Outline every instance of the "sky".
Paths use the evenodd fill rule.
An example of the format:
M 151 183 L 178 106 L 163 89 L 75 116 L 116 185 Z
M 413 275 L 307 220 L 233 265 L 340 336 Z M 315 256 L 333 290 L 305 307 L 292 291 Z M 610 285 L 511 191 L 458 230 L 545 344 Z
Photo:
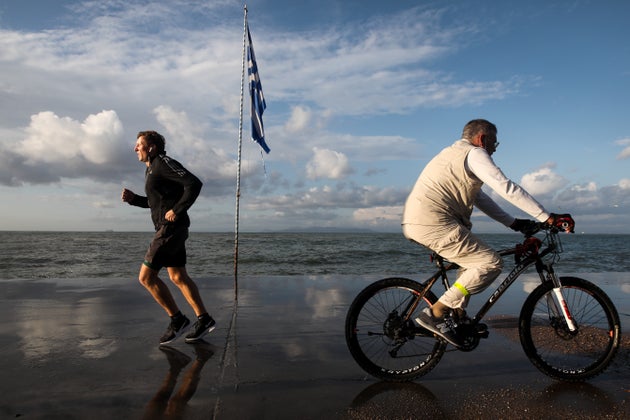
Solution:
M 248 97 L 244 102 L 239 231 L 245 232 L 325 228 L 399 232 L 403 204 L 423 166 L 439 151 L 460 138 L 463 126 L 471 119 L 484 118 L 496 123 L 500 145 L 493 158 L 506 175 L 533 195 L 549 212 L 573 214 L 577 233 L 630 233 L 630 25 L 630 1 L 490 1 L 252 0 L 247 3 L 248 19 L 267 108 L 263 116 L 269 155 L 250 139 Z M 166 136 L 166 152 L 205 182 L 202 193 L 190 211 L 193 231 L 234 232 L 242 67 L 244 2 L 229 0 L 179 0 L 163 1 L 111 0 L 0 0 L 0 230 L 99 231 L 151 231 L 149 211 L 122 203 L 121 192 L 124 187 L 143 195 L 145 167 L 132 150 L 139 130 L 156 130 Z M 472 214 L 475 232 L 510 232 L 478 211 Z M 514 217 L 529 217 L 487 190 Z

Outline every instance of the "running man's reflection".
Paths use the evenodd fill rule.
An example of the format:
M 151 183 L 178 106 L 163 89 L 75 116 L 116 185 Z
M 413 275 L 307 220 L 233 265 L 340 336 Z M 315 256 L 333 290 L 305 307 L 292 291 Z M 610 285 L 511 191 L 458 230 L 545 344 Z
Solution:
M 195 359 L 190 367 L 185 371 L 181 380 L 181 384 L 177 391 L 173 394 L 180 374 L 192 359 L 188 356 L 175 348 L 167 346 L 160 346 L 159 348 L 165 355 L 169 364 L 169 369 L 158 391 L 149 402 L 145 410 L 144 419 L 176 419 L 184 417 L 184 410 L 188 402 L 192 397 L 196 391 L 201 377 L 201 372 L 205 364 L 214 354 L 213 346 L 206 342 L 201 341 L 190 346 L 194 348 Z

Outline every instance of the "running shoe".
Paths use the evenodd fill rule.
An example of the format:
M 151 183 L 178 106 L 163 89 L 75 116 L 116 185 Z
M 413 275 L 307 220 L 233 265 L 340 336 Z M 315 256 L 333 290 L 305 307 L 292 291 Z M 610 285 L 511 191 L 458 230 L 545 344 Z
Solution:
M 427 307 L 420 314 L 416 319 L 416 322 L 421 326 L 437 335 L 456 347 L 460 347 L 463 345 L 463 341 L 458 335 L 455 329 L 457 325 L 451 317 L 447 316 L 441 319 L 436 318 L 431 314 L 431 309 Z
M 189 320 L 186 316 L 182 316 L 179 322 L 177 322 L 172 320 L 160 340 L 160 345 L 168 344 L 175 340 L 187 330 L 190 324 Z
M 216 325 L 215 320 L 209 316 L 204 320 L 199 319 L 193 324 L 193 328 L 191 332 L 186 336 L 185 341 L 188 343 L 192 343 L 196 342 L 200 340 L 208 333 L 214 330 Z

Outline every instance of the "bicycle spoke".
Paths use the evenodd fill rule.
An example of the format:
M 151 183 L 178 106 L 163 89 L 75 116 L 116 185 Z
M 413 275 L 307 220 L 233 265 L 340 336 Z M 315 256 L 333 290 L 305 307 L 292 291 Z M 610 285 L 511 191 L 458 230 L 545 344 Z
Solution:
M 413 319 L 421 308 L 416 308 L 413 314 L 405 314 L 418 298 L 418 291 L 422 287 L 417 283 L 404 279 L 386 279 L 363 294 L 359 295 L 349 310 L 347 322 L 347 339 L 351 352 L 359 364 L 369 372 L 378 377 L 397 380 L 407 380 L 422 373 L 424 369 L 429 370 L 436 364 L 444 350 L 445 345 L 431 335 L 421 334 Z
M 577 329 L 573 331 L 570 330 L 562 313 L 558 308 L 556 299 L 553 295 L 550 285 L 542 285 L 530 295 L 523 308 L 524 312 L 521 316 L 525 322 L 521 328 L 521 340 L 528 356 L 537 367 L 551 376 L 569 380 L 582 380 L 597 374 L 604 370 L 616 352 L 618 344 L 618 316 L 608 298 L 599 288 L 584 280 L 567 277 L 566 281 L 570 285 L 562 287 L 562 293 L 570 314 Z

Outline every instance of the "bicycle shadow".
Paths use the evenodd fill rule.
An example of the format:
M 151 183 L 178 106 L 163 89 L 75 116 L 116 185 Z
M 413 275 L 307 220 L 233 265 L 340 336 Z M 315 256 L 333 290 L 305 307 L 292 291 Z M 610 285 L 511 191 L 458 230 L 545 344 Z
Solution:
M 520 387 L 509 386 L 505 388 L 488 389 L 479 383 L 479 389 L 471 390 L 460 389 L 458 393 L 449 395 L 447 399 L 443 401 L 424 386 L 415 382 L 407 382 L 399 383 L 382 381 L 370 385 L 357 394 L 345 413 L 345 418 L 373 418 L 406 419 L 423 417 L 440 419 L 465 418 L 476 412 L 485 412 L 489 418 L 500 417 L 505 414 L 507 410 L 517 417 L 519 412 L 527 418 L 548 418 L 551 412 L 562 413 L 561 418 L 626 418 L 627 414 L 625 404 L 617 400 L 614 396 L 594 385 L 587 382 L 573 383 L 558 381 L 542 389 L 535 389 L 528 386 Z
M 390 382 L 382 381 L 370 385 L 359 393 L 353 400 L 350 406 L 346 411 L 346 415 L 350 418 L 379 418 L 381 414 L 389 419 L 406 418 L 416 418 L 420 415 L 429 418 L 449 418 L 448 411 L 443 409 L 440 400 L 427 388 L 417 382 Z
M 566 412 L 567 409 L 571 411 L 577 416 L 584 418 L 602 418 L 608 416 L 615 418 L 618 411 L 618 403 L 612 395 L 594 385 L 587 382 L 568 383 L 566 382 L 556 382 L 545 388 L 541 393 L 539 402 L 550 409 L 561 409 Z
M 146 406 L 143 419 L 176 419 L 185 418 L 185 411 L 187 404 L 196 392 L 201 378 L 201 373 L 206 363 L 215 354 L 215 347 L 204 341 L 189 345 L 194 349 L 195 360 L 175 348 L 168 346 L 160 346 L 159 348 L 165 355 L 168 362 L 168 370 L 158 390 Z M 182 372 L 181 384 L 175 393 L 179 377 Z M 191 363 L 190 367 L 184 370 Z

